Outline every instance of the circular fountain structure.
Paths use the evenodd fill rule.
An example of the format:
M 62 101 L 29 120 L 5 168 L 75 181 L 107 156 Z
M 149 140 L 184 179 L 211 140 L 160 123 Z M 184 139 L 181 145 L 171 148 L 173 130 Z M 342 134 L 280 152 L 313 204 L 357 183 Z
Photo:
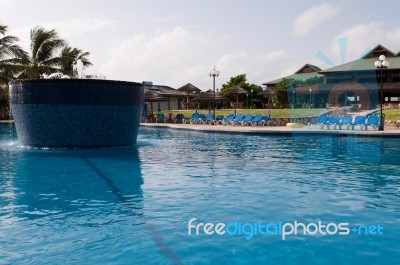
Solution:
M 10 103 L 19 141 L 24 146 L 40 147 L 79 148 L 122 146 L 134 145 L 136 142 L 143 102 L 143 85 L 139 83 L 119 81 L 88 79 L 33 79 L 31 80 L 17 80 L 12 82 L 10 90 Z

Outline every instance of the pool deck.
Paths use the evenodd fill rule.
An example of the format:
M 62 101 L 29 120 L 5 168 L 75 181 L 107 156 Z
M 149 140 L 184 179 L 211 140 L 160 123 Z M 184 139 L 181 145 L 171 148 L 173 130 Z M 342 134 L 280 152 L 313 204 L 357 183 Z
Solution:
M 12 120 L 0 120 L 0 125 L 12 124 L 15 122 Z
M 162 123 L 141 123 L 141 127 L 156 128 L 166 128 L 182 130 L 190 130 L 206 132 L 238 133 L 259 134 L 284 135 L 300 134 L 337 135 L 349 135 L 387 137 L 400 137 L 400 130 L 392 130 L 386 129 L 385 131 L 361 130 L 357 130 L 321 129 L 313 127 L 304 126 L 303 128 L 292 128 L 284 126 L 259 126 L 255 127 L 251 126 L 245 126 L 237 125 L 239 126 L 225 125 L 184 124 Z
M 334 135 L 350 135 L 388 137 L 400 137 L 400 130 L 389 129 L 385 129 L 385 131 L 361 130 L 345 130 L 321 129 L 313 127 L 304 126 L 303 128 L 292 128 L 284 126 L 245 126 L 237 125 L 239 126 L 225 125 L 184 124 L 164 123 L 141 123 L 139 126 L 151 128 L 167 128 L 181 130 L 189 130 L 207 132 L 234 133 L 262 134 L 281 135 L 303 134 Z M 1 120 L 0 125 L 13 124 L 14 120 Z

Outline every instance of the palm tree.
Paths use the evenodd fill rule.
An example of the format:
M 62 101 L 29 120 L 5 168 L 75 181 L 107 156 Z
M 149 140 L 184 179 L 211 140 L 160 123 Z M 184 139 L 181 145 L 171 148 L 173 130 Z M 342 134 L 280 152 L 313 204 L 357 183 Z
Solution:
M 58 53 L 66 44 L 65 40 L 60 39 L 57 33 L 54 29 L 52 30 L 47 30 L 39 26 L 38 26 L 31 30 L 30 35 L 31 47 L 31 56 L 28 65 L 25 70 L 20 76 L 22 78 L 39 78 L 43 74 L 49 74 L 61 71 L 59 68 L 62 62 L 62 58 Z
M 6 84 L 13 79 L 15 79 L 16 75 L 23 71 L 24 67 L 28 60 L 28 54 L 19 46 L 14 43 L 20 40 L 16 37 L 10 35 L 6 35 L 7 30 L 7 26 L 0 25 L 0 86 Z
M 91 54 L 88 52 L 83 52 L 81 49 L 73 48 L 68 45 L 66 45 L 61 51 L 60 58 L 61 56 L 61 63 L 60 68 L 61 72 L 74 78 L 76 74 L 74 73 L 73 66 L 78 60 L 82 60 L 81 61 L 85 67 L 92 65 L 92 64 L 87 57 Z

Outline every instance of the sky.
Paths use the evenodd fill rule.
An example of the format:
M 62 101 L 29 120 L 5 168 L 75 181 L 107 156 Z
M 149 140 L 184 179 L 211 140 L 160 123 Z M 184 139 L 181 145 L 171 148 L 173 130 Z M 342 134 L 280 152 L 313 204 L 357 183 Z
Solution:
M 121 80 L 138 82 L 151 81 L 157 85 L 165 85 L 178 88 L 190 82 L 204 91 L 213 88 L 212 78 L 207 73 L 215 64 L 221 75 L 215 79 L 217 88 L 234 76 L 245 73 L 249 82 L 258 85 L 293 73 L 307 63 L 326 69 L 331 67 L 316 55 L 319 51 L 337 65 L 357 59 L 367 50 L 381 44 L 396 53 L 400 51 L 400 21 L 398 17 L 399 1 L 391 0 L 378 2 L 369 0 L 315 1 L 307 0 L 299 1 L 281 0 L 277 1 L 243 0 L 117 0 L 110 1 L 98 0 L 58 0 L 0 0 L 0 24 L 8 26 L 8 34 L 20 37 L 20 45 L 29 51 L 29 34 L 31 29 L 37 26 L 41 26 L 47 29 L 56 29 L 60 37 L 68 41 L 71 46 L 90 52 L 90 61 L 94 64 L 84 71 L 88 74 L 101 74 L 112 80 Z M 341 38 L 347 40 L 345 55 L 342 59 L 338 42 Z

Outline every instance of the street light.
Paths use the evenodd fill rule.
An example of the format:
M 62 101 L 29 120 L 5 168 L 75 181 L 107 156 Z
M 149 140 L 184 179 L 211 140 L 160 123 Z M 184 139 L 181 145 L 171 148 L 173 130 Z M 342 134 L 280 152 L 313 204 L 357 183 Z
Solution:
M 253 91 L 254 91 L 252 87 L 251 92 L 251 96 L 250 105 L 251 103 L 250 109 L 253 109 Z
M 214 94 L 213 103 L 213 118 L 215 118 L 215 108 L 216 110 L 215 101 L 216 94 L 215 91 L 215 77 L 218 77 L 220 73 L 219 69 L 218 71 L 217 69 L 215 65 L 214 65 L 210 71 L 209 72 L 210 78 L 212 75 L 213 79 L 213 90 Z
M 295 91 L 294 87 L 292 91 L 293 97 L 293 102 L 292 109 L 294 109 L 295 101 Z
M 386 58 L 384 55 L 380 55 L 378 61 L 375 61 L 375 67 L 378 69 L 380 69 L 381 80 L 380 81 L 381 84 L 380 89 L 380 121 L 379 130 L 382 131 L 384 130 L 384 122 L 383 105 L 384 101 L 383 94 L 383 69 L 387 69 L 390 65 L 390 64 L 387 60 L 386 62 Z
M 312 88 L 309 88 L 310 95 L 309 104 L 309 109 L 311 109 L 311 98 Z

